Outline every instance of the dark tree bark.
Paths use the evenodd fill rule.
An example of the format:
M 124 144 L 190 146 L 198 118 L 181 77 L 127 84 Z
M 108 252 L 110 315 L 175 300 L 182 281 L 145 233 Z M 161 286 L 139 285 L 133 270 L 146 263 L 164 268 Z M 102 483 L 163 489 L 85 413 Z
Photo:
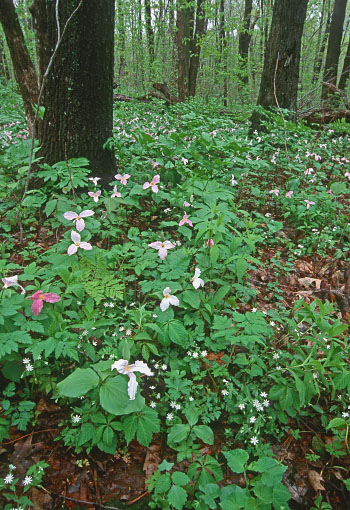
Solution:
M 34 127 L 35 111 L 33 105 L 37 103 L 39 93 L 37 80 L 34 67 L 29 55 L 25 42 L 24 36 L 22 31 L 14 5 L 12 0 L 0 0 L 0 21 L 2 25 L 11 56 L 15 74 L 16 80 L 20 89 L 24 105 L 26 117 L 30 133 L 32 134 Z
M 329 36 L 326 59 L 323 81 L 332 85 L 336 85 L 338 69 L 338 65 L 341 48 L 341 44 L 343 32 L 343 27 L 345 15 L 347 0 L 335 0 L 330 28 Z M 322 100 L 327 100 L 329 85 L 324 84 L 322 88 Z
M 150 0 L 145 0 L 145 11 L 146 29 L 148 42 L 148 46 L 151 65 L 154 61 L 155 53 L 154 55 L 155 43 L 154 31 L 153 29 L 151 19 L 152 21 L 151 5 Z
M 308 0 L 275 0 L 272 21 L 267 50 L 265 57 L 257 104 L 267 109 L 276 106 L 290 110 L 295 112 L 297 104 L 297 97 L 301 41 L 307 8 Z M 261 120 L 259 112 L 255 111 L 252 116 L 251 120 L 252 124 L 251 129 L 259 129 Z
M 250 26 L 252 6 L 252 0 L 245 0 L 244 13 L 243 22 L 243 26 L 240 31 L 239 36 L 239 45 L 240 65 L 240 69 L 239 76 L 242 82 L 246 84 L 248 83 L 247 65 L 248 61 L 249 47 L 251 39 Z
M 40 156 L 49 164 L 75 157 L 87 157 L 94 175 L 101 176 L 103 186 L 111 179 L 115 169 L 115 159 L 113 153 L 102 146 L 112 136 L 113 118 L 113 66 L 114 30 L 114 0 L 89 0 L 82 2 L 80 7 L 71 20 L 48 75 L 44 91 L 44 100 L 45 112 L 42 131 Z M 51 55 L 57 40 L 57 29 L 55 15 L 55 3 L 50 0 L 34 0 L 33 12 L 35 16 L 35 27 L 40 41 L 47 41 L 48 55 Z M 70 15 L 79 4 L 78 0 L 68 0 L 59 3 L 59 16 L 61 29 Z M 48 59 L 44 58 L 41 64 Z
M 190 42 L 190 51 L 191 53 L 189 67 L 188 92 L 188 96 L 195 96 L 197 80 L 200 58 L 201 44 L 201 40 L 205 32 L 205 14 L 203 9 L 204 5 L 204 0 L 197 0 L 196 17 L 195 31 L 193 38 Z
M 338 88 L 344 91 L 348 80 L 350 75 L 350 38 L 349 40 L 346 53 L 344 60 L 343 67 L 338 86 Z
M 325 0 L 323 0 L 318 38 L 316 49 L 316 56 L 314 64 L 312 82 L 315 82 L 318 78 L 322 65 L 323 58 L 329 34 L 331 18 L 330 0 L 328 0 L 327 17 L 326 25 L 324 33 L 322 38 L 322 31 L 323 23 L 325 12 Z

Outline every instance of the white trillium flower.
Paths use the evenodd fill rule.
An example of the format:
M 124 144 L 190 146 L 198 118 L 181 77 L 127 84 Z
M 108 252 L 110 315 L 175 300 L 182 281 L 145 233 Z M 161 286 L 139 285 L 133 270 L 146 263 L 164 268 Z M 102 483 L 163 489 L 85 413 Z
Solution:
M 19 276 L 15 275 L 14 276 L 2 278 L 2 281 L 4 285 L 4 288 L 8 288 L 12 286 L 16 286 L 20 288 L 21 290 L 21 294 L 25 294 L 25 291 L 23 287 L 18 282 L 18 277 Z
M 69 256 L 73 254 L 77 253 L 79 247 L 80 248 L 86 250 L 91 250 L 92 248 L 91 244 L 86 242 L 81 241 L 81 236 L 77 232 L 73 231 L 71 233 L 71 239 L 74 243 L 69 246 L 67 252 Z
M 165 242 L 157 241 L 158 242 L 153 242 L 147 245 L 150 247 L 158 250 L 158 254 L 161 260 L 165 259 L 167 255 L 167 250 L 171 249 L 175 247 L 175 245 L 169 241 L 163 241 Z
M 161 302 L 160 305 L 161 310 L 164 311 L 168 309 L 170 305 L 170 304 L 174 306 L 179 306 L 179 301 L 177 297 L 173 295 L 170 294 L 171 290 L 168 286 L 167 288 L 164 289 L 163 293 L 164 297 Z
M 133 364 L 129 365 L 128 360 L 120 359 L 112 364 L 111 369 L 116 369 L 119 373 L 124 375 L 128 375 L 129 379 L 128 386 L 128 394 L 130 400 L 134 400 L 136 395 L 138 384 L 136 377 L 134 372 L 139 372 L 148 376 L 152 376 L 154 375 L 149 368 L 145 362 L 141 361 L 137 361 Z
M 79 233 L 80 232 L 85 228 L 85 223 L 83 218 L 88 217 L 94 215 L 94 211 L 90 210 L 85 210 L 80 213 L 79 214 L 75 212 L 71 211 L 68 211 L 63 214 L 64 218 L 68 220 L 72 220 L 76 223 L 76 227 Z
M 199 277 L 201 273 L 200 269 L 198 268 L 196 268 L 194 277 L 192 277 L 192 283 L 195 289 L 197 289 L 201 286 L 202 288 L 204 285 L 204 281 L 200 278 Z

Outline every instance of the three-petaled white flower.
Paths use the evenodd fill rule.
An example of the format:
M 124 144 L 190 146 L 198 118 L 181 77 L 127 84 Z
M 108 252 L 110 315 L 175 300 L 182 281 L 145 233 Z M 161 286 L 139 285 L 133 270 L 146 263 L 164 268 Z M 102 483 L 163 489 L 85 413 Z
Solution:
M 101 190 L 97 190 L 99 191 L 92 192 L 88 192 L 88 194 L 92 199 L 93 197 L 94 202 L 97 203 L 101 194 Z
M 21 290 L 21 294 L 25 294 L 25 291 L 23 287 L 18 282 L 18 277 L 19 276 L 15 275 L 14 276 L 2 278 L 2 281 L 4 285 L 4 288 L 7 288 L 12 286 L 16 286 L 20 288 Z
M 112 364 L 111 369 L 115 369 L 121 374 L 128 375 L 129 379 L 128 386 L 128 394 L 130 400 L 134 400 L 136 395 L 138 384 L 136 377 L 134 372 L 139 372 L 148 376 L 152 376 L 154 375 L 149 368 L 145 362 L 141 361 L 135 361 L 135 363 L 130 365 L 128 361 L 123 359 L 120 359 Z
M 160 181 L 160 177 L 158 174 L 154 176 L 151 182 L 146 181 L 143 185 L 143 188 L 144 190 L 149 188 L 150 186 L 154 193 L 158 193 L 158 188 L 157 183 L 158 185 Z
M 86 250 L 91 250 L 92 248 L 91 244 L 87 242 L 81 242 L 81 236 L 77 232 L 73 231 L 71 233 L 71 238 L 73 242 L 68 248 L 67 252 L 69 256 L 70 255 L 77 253 L 79 247 L 80 248 Z
M 158 254 L 161 260 L 164 260 L 167 255 L 167 250 L 171 249 L 175 247 L 175 245 L 169 241 L 165 241 L 161 242 L 162 241 L 156 241 L 158 242 L 153 242 L 148 244 L 149 247 L 153 248 L 158 250 Z
M 122 185 L 126 186 L 127 184 L 127 180 L 132 176 L 129 174 L 120 175 L 122 174 L 117 174 L 113 177 L 115 177 L 115 179 L 120 181 Z
M 173 295 L 170 294 L 171 290 L 168 286 L 167 288 L 164 289 L 163 293 L 164 297 L 161 302 L 160 305 L 161 310 L 164 311 L 168 309 L 170 305 L 170 304 L 174 306 L 179 306 L 179 301 L 177 297 Z
M 196 267 L 194 276 L 192 278 L 192 283 L 195 289 L 197 289 L 201 286 L 202 288 L 204 285 L 204 281 L 200 278 L 199 277 L 201 273 L 200 269 Z
M 85 223 L 83 218 L 88 217 L 94 215 L 94 211 L 90 210 L 85 210 L 80 213 L 79 214 L 75 212 L 71 211 L 68 211 L 63 214 L 64 218 L 68 220 L 72 220 L 76 222 L 76 227 L 79 233 L 80 232 L 85 228 Z

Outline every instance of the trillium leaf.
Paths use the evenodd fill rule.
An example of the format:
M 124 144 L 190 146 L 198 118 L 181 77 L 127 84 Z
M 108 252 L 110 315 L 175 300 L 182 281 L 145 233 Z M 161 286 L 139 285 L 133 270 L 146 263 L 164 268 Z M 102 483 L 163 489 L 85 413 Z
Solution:
M 79 397 L 85 395 L 89 391 L 98 385 L 100 379 L 99 378 L 95 371 L 90 368 L 85 369 L 77 368 L 75 371 L 57 385 L 58 390 L 60 395 L 70 397 Z
M 140 411 L 144 407 L 145 401 L 138 391 L 134 400 L 130 400 L 128 393 L 128 382 L 127 378 L 120 375 L 121 376 L 110 377 L 101 385 L 100 392 L 100 403 L 105 410 L 116 415 L 126 415 L 131 413 Z

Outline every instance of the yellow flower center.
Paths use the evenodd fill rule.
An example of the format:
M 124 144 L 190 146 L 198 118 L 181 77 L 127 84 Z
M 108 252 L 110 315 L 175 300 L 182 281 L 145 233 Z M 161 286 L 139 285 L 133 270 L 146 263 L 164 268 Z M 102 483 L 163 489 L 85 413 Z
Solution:
M 163 249 L 165 247 L 164 243 L 162 243 L 161 246 Z
M 79 216 L 78 215 L 76 219 L 79 220 L 82 218 Z
M 81 245 L 79 244 L 81 243 L 77 242 L 76 241 L 75 246 L 79 247 Z
M 41 300 L 44 300 L 44 294 L 41 294 L 40 297 Z
M 129 371 L 130 370 L 130 366 L 128 364 L 125 368 L 126 371 Z
M 169 299 L 169 295 L 167 294 L 166 293 L 164 297 L 166 298 L 164 299 Z

